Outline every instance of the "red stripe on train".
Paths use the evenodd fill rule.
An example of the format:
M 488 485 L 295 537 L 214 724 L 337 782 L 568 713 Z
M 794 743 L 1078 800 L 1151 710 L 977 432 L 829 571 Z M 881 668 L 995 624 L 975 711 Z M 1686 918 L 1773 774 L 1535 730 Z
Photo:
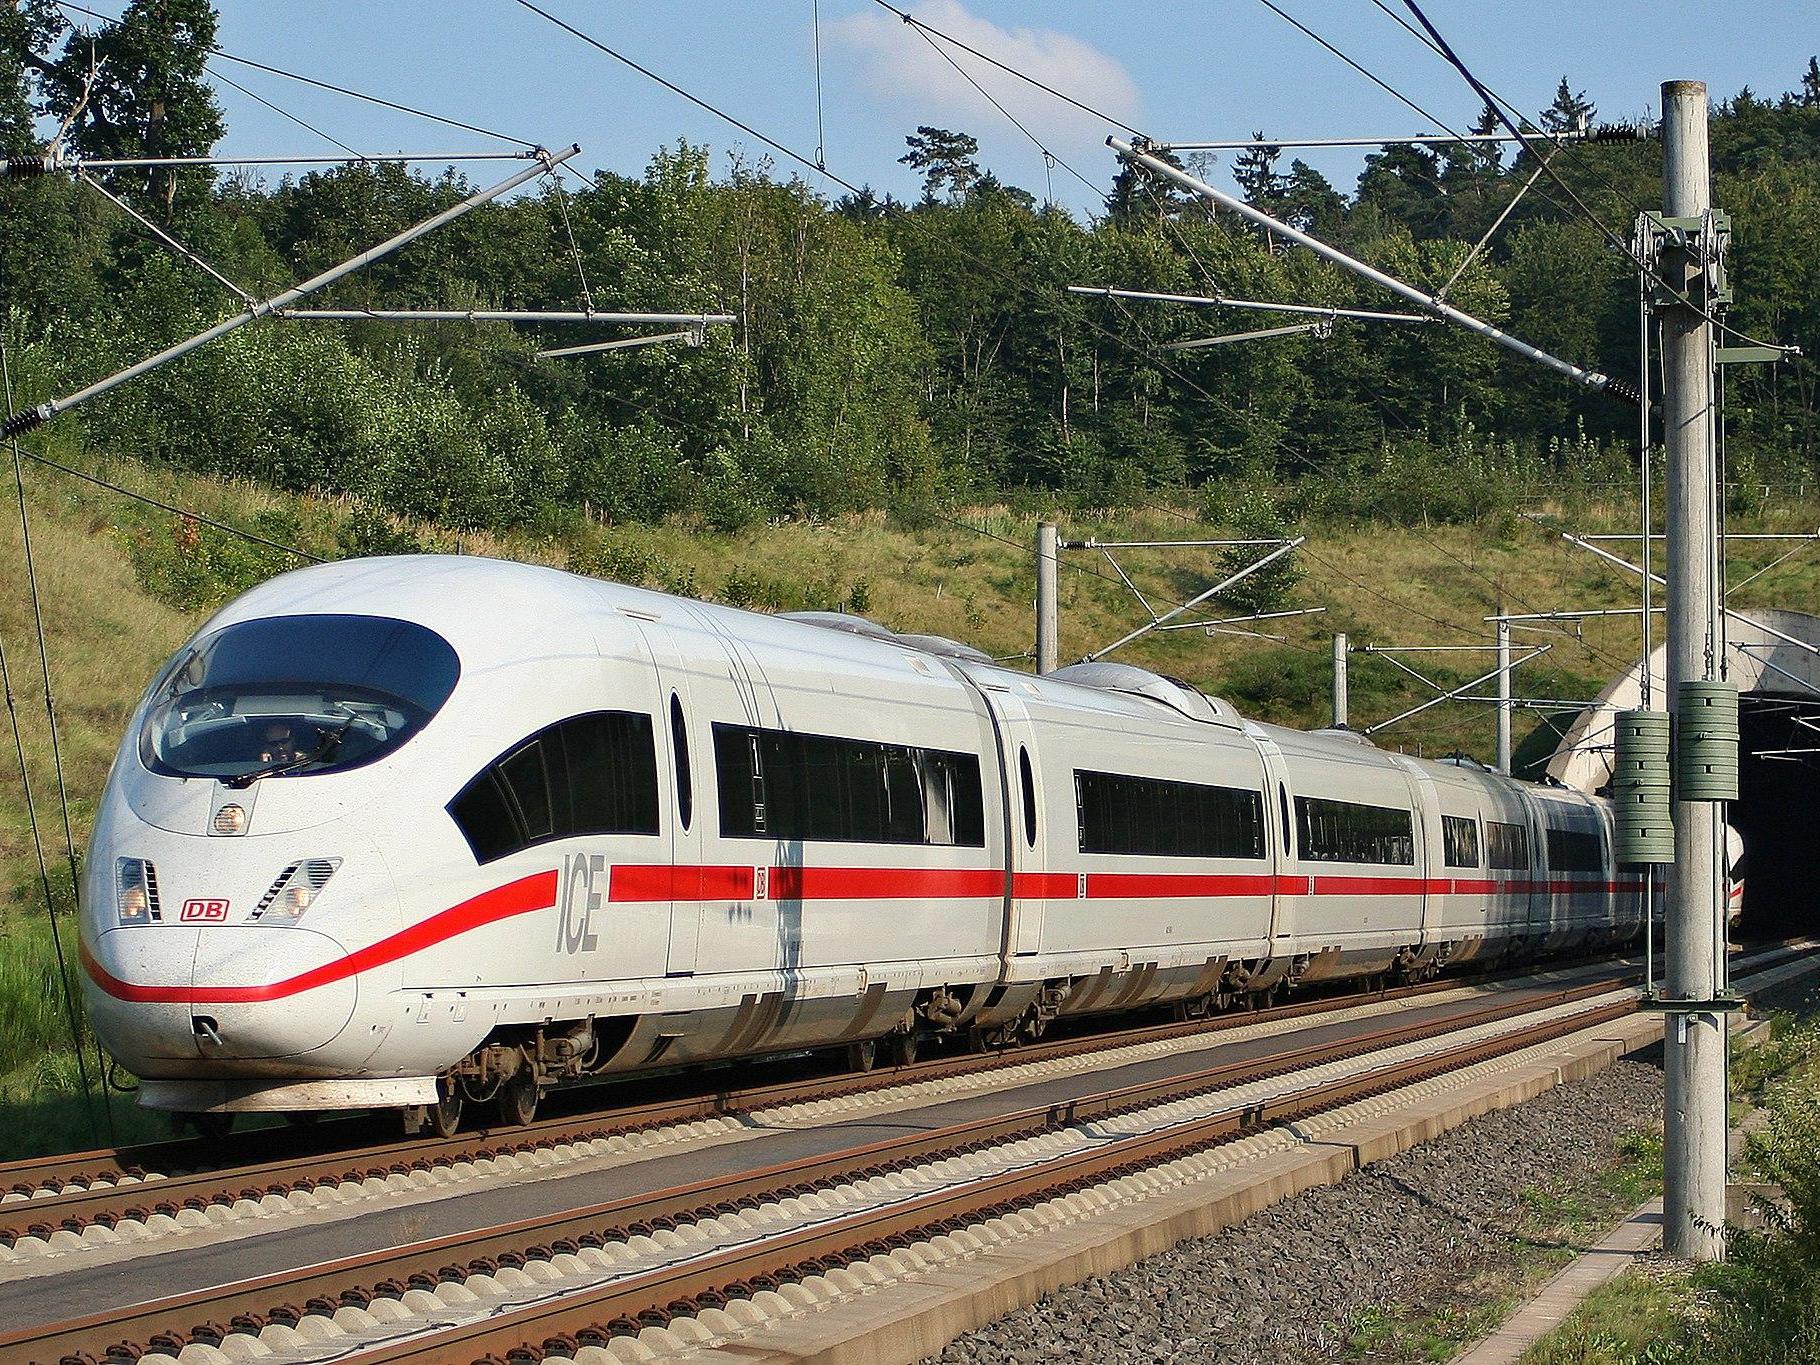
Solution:
M 694 901 L 725 900 L 751 900 L 755 893 L 755 869 L 750 865 L 722 865 L 679 866 L 665 865 L 614 865 L 609 886 L 609 901 L 637 903 L 678 899 Z
M 1005 887 L 1005 872 L 995 868 L 818 868 L 773 866 L 769 871 L 768 899 L 880 899 L 931 896 L 974 898 L 1003 896 Z
M 1306 880 L 1301 878 L 1279 878 L 1266 874 L 1144 874 L 1088 873 L 1086 880 L 1087 898 L 1140 898 L 1269 896 L 1279 889 L 1279 881 L 1291 883 L 1285 890 L 1296 891 Z
M 94 960 L 85 942 L 80 945 L 80 961 L 97 987 L 118 999 L 138 1003 L 258 1003 L 284 998 L 386 965 L 490 923 L 555 906 L 558 872 L 549 869 L 487 891 L 341 958 L 277 982 L 245 986 L 138 985 L 114 977 Z M 1511 894 L 1542 890 L 1556 895 L 1642 889 L 1642 881 L 1505 881 L 1328 875 L 1308 877 L 1263 874 L 1087 873 L 1084 892 L 1089 899 L 1146 899 L 1332 895 Z M 1004 894 L 1004 873 L 997 868 L 811 868 L 767 867 L 768 899 L 852 900 L 924 897 L 987 898 Z M 748 865 L 614 865 L 608 899 L 618 903 L 749 901 L 756 896 L 756 869 Z M 1081 884 L 1077 873 L 1018 872 L 1012 881 L 1015 896 L 1040 899 L 1077 899 Z
M 122 1000 L 144 1003 L 250 1003 L 271 1001 L 323 986 L 389 963 L 489 923 L 551 907 L 556 902 L 557 874 L 554 869 L 534 874 L 483 893 L 343 957 L 277 982 L 249 986 L 137 985 L 116 979 L 92 959 L 85 942 L 81 947 L 81 959 L 90 976 L 103 991 Z

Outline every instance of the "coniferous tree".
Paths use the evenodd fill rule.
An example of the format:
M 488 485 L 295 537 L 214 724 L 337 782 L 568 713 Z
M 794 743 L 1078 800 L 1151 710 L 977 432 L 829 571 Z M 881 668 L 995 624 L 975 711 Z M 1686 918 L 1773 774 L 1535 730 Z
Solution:
M 1274 215 L 1280 206 L 1288 179 L 1276 170 L 1276 165 L 1282 154 L 1282 147 L 1274 145 L 1256 145 L 1245 149 L 1235 158 L 1233 169 L 1234 178 L 1244 192 L 1246 201 L 1255 207 Z M 1254 132 L 1253 137 L 1261 144 L 1264 134 L 1261 130 Z
M 1556 134 L 1574 131 L 1588 125 L 1596 113 L 1595 105 L 1587 99 L 1585 91 L 1574 92 L 1564 75 L 1560 80 L 1554 102 L 1540 114 L 1540 125 L 1545 131 Z
M 981 177 L 982 172 L 977 160 L 979 145 L 977 139 L 965 133 L 924 125 L 905 139 L 910 151 L 898 160 L 924 176 L 924 200 L 929 203 L 944 195 L 950 199 L 963 198 Z

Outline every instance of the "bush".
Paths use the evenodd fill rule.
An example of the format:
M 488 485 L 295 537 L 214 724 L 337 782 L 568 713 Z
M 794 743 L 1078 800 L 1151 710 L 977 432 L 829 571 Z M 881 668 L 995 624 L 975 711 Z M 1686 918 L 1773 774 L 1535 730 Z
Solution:
M 1731 1230 L 1727 1263 L 1708 1271 L 1715 1301 L 1711 1315 L 1701 1326 L 1701 1345 L 1693 1358 L 1716 1365 L 1807 1365 L 1820 1360 L 1820 1098 L 1812 1077 L 1799 1074 L 1773 1088 L 1766 1097 L 1767 1125 L 1751 1138 L 1750 1155 L 1763 1179 L 1781 1188 L 1787 1204 L 1772 1202 L 1762 1208 L 1767 1225 L 1761 1230 Z
M 1230 607 L 1241 613 L 1264 613 L 1283 609 L 1305 573 L 1292 550 L 1229 588 L 1216 599 L 1222 608 Z M 1250 483 L 1219 501 L 1220 519 L 1234 539 L 1288 539 L 1293 531 L 1267 487 Z M 1237 573 L 1269 551 L 1265 546 L 1234 546 L 1222 553 L 1216 567 L 1221 580 Z
M 188 516 L 175 517 L 161 533 L 155 530 L 127 537 L 127 549 L 137 579 L 149 594 L 181 610 L 194 611 L 219 604 L 298 564 L 294 557 L 281 550 L 214 529 Z M 253 530 L 279 544 L 291 543 L 297 532 L 296 518 L 273 512 L 255 516 Z
M 381 510 L 363 501 L 337 531 L 336 542 L 342 558 L 412 554 L 424 553 L 426 547 L 418 537 L 396 523 Z

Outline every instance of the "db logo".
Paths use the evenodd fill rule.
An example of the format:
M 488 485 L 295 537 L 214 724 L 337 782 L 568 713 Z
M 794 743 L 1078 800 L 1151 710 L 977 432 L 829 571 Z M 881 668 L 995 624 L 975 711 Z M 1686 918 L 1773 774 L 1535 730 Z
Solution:
M 217 922 L 226 920 L 229 903 L 227 899 L 190 899 L 183 904 L 180 914 L 180 922 Z

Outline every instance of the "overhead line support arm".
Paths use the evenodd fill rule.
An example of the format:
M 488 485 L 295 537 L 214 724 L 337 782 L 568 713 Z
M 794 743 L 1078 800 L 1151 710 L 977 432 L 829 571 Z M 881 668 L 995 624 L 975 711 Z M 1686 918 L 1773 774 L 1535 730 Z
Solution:
M 1106 141 L 1119 155 L 1230 211 L 1407 300 L 1435 316 L 1455 324 L 1590 389 L 1610 393 L 1629 402 L 1639 401 L 1630 386 L 1605 374 L 1580 367 L 1522 341 L 1483 320 L 1371 266 L 1217 188 L 1152 154 L 1146 147 L 1111 136 Z
M 254 321 L 287 309 L 291 304 L 318 291 L 528 181 L 547 172 L 580 152 L 578 144 L 563 151 L 539 155 L 538 163 L 472 195 L 371 248 L 271 298 L 251 303 L 242 311 L 123 370 L 62 398 L 52 399 L 17 414 L 0 426 L 0 437 L 11 437 L 38 428 L 59 414 L 99 396 Z

